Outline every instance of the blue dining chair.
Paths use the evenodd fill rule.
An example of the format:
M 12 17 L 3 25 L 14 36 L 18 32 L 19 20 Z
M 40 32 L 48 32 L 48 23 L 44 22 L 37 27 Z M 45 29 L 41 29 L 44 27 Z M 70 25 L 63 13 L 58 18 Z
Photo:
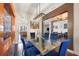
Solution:
M 66 32 L 64 33 L 63 34 L 64 38 L 68 38 L 68 33 Z
M 48 41 L 49 37 L 49 33 L 44 33 L 43 37 L 44 45 L 46 45 Z
M 57 41 L 58 37 L 58 33 L 56 32 L 54 32 L 50 34 L 51 43 L 52 42 L 53 42 Z
M 23 36 L 21 36 L 21 39 L 23 46 L 22 56 L 23 55 L 27 54 L 24 52 L 29 48 L 33 46 L 33 44 L 29 41 L 26 40 L 26 38 L 25 40 Z
M 51 51 L 44 55 L 47 56 L 65 56 L 66 52 L 68 47 L 71 42 L 71 39 L 67 39 L 65 40 L 64 40 L 61 44 L 58 52 L 57 52 L 54 50 Z
M 34 56 L 39 54 L 40 52 L 31 42 L 24 39 L 24 37 L 21 37 L 21 40 L 23 44 L 23 50 L 24 54 L 22 53 L 24 56 Z
M 25 49 L 25 45 L 26 46 L 24 37 L 21 36 L 21 40 L 23 45 L 23 49 Z
M 48 40 L 49 36 L 49 33 L 44 33 L 43 38 L 45 39 L 43 40 Z
M 26 46 L 24 39 L 23 35 L 22 37 L 21 35 L 21 39 L 23 46 L 22 54 L 23 56 L 26 48 L 25 46 Z
M 37 48 L 33 46 L 33 47 L 28 48 L 26 51 L 25 57 L 26 56 L 36 56 L 40 54 L 40 52 Z
M 27 48 L 29 48 L 33 46 L 33 44 L 29 41 L 28 41 L 22 37 L 21 36 L 21 40 L 23 44 L 24 49 Z

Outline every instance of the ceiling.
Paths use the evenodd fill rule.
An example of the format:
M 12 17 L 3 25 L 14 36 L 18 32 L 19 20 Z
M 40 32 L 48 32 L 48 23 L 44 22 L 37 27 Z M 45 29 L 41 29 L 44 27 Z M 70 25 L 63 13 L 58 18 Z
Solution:
M 39 12 L 40 10 L 40 13 L 45 13 L 46 14 L 55 9 L 63 4 L 64 3 L 40 3 L 40 7 L 39 9 L 38 6 L 39 3 L 14 3 L 15 12 L 15 16 L 19 18 L 16 18 L 17 22 L 18 20 L 22 22 L 28 20 L 26 21 L 33 19 Z

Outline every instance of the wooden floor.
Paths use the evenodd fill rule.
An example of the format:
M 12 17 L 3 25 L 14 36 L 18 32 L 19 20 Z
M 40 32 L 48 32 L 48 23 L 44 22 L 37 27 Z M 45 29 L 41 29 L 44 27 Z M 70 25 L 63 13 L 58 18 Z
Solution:
M 75 54 L 73 54 L 69 52 L 67 52 L 66 56 L 78 56 Z

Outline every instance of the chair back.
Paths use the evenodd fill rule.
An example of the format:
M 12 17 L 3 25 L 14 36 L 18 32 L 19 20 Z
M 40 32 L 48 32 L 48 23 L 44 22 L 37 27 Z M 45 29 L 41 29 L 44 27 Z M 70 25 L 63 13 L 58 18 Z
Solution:
M 58 33 L 54 32 L 50 34 L 50 37 L 51 41 L 56 41 L 58 38 Z
M 68 33 L 66 32 L 62 35 L 64 35 L 64 38 L 68 38 Z
M 26 44 L 26 48 L 29 48 L 35 46 L 31 43 L 33 42 L 28 41 L 24 44 Z
M 25 45 L 24 37 L 21 36 L 21 40 L 23 45 L 23 49 L 25 49 L 26 43 Z
M 71 39 L 66 39 L 61 43 L 58 55 L 61 56 L 65 56 L 66 52 L 68 47 L 71 42 Z
M 45 40 L 48 40 L 49 38 L 49 33 L 45 33 L 43 37 L 44 37 Z

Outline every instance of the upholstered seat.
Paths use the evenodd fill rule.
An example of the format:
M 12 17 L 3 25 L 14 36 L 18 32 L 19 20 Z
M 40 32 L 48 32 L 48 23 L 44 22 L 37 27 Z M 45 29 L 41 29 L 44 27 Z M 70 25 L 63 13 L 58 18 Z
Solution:
M 28 48 L 26 52 L 26 56 L 35 56 L 40 54 L 40 51 L 35 47 L 32 47 Z

